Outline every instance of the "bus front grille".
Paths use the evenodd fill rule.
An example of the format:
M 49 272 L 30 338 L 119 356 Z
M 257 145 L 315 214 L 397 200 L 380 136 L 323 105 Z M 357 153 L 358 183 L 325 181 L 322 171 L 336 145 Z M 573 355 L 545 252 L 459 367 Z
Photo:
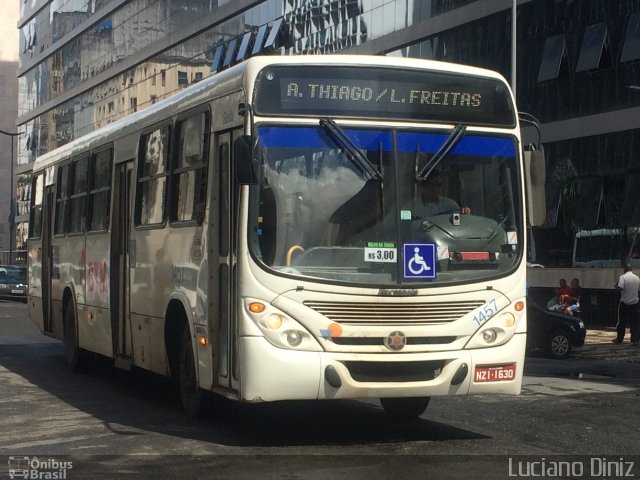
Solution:
M 336 345 L 359 346 L 384 346 L 385 338 L 381 337 L 332 337 L 331 339 Z M 446 345 L 455 341 L 458 338 L 454 336 L 442 336 L 438 337 L 407 337 L 407 341 L 406 345 Z
M 427 381 L 435 379 L 440 373 L 446 362 L 438 359 L 438 361 L 423 361 L 389 362 L 349 361 L 343 362 L 354 380 L 360 382 L 410 382 Z
M 423 303 L 387 303 L 341 302 L 307 301 L 305 305 L 334 321 L 347 325 L 365 325 L 369 324 L 402 325 L 429 324 L 440 324 L 452 322 L 483 305 L 485 301 L 462 301 Z

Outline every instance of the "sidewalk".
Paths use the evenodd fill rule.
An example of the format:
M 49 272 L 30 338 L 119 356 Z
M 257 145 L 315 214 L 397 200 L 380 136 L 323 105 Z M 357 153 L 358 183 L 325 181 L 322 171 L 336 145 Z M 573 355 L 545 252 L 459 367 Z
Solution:
M 636 347 L 632 347 L 629 341 L 629 334 L 627 330 L 623 344 L 615 344 L 611 341 L 616 337 L 616 333 L 614 329 L 594 330 L 588 329 L 584 347 L 574 348 L 572 357 L 580 359 L 620 362 L 625 362 L 640 363 L 640 348 Z

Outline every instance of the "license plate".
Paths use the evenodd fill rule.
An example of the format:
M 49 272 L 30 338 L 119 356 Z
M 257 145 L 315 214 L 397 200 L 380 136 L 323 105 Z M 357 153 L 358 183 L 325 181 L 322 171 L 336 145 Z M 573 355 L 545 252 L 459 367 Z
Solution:
M 11 290 L 11 293 L 14 294 L 21 294 L 24 292 L 21 290 Z
M 8 285 L 7 287 L 7 284 L 4 284 L 0 283 L 0 288 L 5 289 L 7 289 Z
M 476 366 L 474 373 L 474 383 L 490 382 L 510 381 L 515 379 L 516 371 L 516 364 L 507 364 L 509 365 L 489 366 Z

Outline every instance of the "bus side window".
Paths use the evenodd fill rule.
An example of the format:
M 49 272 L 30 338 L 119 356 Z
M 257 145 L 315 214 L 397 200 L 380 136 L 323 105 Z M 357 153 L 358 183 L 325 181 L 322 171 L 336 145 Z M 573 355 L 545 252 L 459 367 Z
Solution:
M 90 177 L 89 208 L 90 230 L 94 231 L 107 229 L 109 225 L 109 213 L 111 181 L 112 148 L 98 152 L 92 156 Z
M 70 197 L 70 210 L 69 233 L 81 233 L 85 231 L 86 225 L 87 180 L 88 174 L 88 157 L 83 157 L 73 162 L 72 175 L 72 189 Z
M 141 136 L 138 164 L 135 215 L 135 225 L 140 226 L 161 224 L 164 220 L 164 201 L 165 197 L 169 144 L 169 127 L 165 126 Z
M 41 236 L 42 226 L 42 219 L 43 211 L 42 213 L 44 193 L 44 174 L 42 172 L 36 176 L 34 176 L 32 190 L 32 203 L 30 215 L 30 223 L 29 234 L 30 238 L 38 238 Z
M 196 221 L 199 226 L 203 222 L 206 202 L 208 153 L 209 143 L 209 112 L 202 112 L 180 122 L 177 127 L 178 131 L 178 138 L 177 153 L 174 158 L 174 163 L 172 168 L 170 206 L 170 222 L 181 222 Z
M 54 230 L 54 235 L 63 235 L 67 232 L 68 211 L 70 186 L 69 179 L 69 175 L 71 168 L 71 164 L 67 164 L 59 167 L 58 172 L 56 199 L 56 210 Z

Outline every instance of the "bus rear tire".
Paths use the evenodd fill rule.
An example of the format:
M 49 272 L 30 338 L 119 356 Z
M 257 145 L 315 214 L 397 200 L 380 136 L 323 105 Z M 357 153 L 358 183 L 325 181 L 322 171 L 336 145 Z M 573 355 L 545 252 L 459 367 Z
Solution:
M 178 385 L 182 406 L 185 414 L 191 417 L 197 416 L 201 413 L 203 404 L 203 395 L 201 390 L 198 385 L 198 381 L 189 326 L 185 325 L 182 336 L 178 360 Z
M 65 349 L 67 366 L 71 371 L 76 372 L 79 370 L 81 364 L 80 359 L 81 352 L 78 345 L 77 334 L 77 329 L 74 306 L 72 301 L 68 301 L 65 308 L 64 315 L 64 332 L 63 341 Z
M 390 417 L 393 421 L 410 421 L 417 420 L 426 410 L 430 401 L 430 397 L 409 397 L 407 398 L 381 398 L 380 401 L 384 410 Z

